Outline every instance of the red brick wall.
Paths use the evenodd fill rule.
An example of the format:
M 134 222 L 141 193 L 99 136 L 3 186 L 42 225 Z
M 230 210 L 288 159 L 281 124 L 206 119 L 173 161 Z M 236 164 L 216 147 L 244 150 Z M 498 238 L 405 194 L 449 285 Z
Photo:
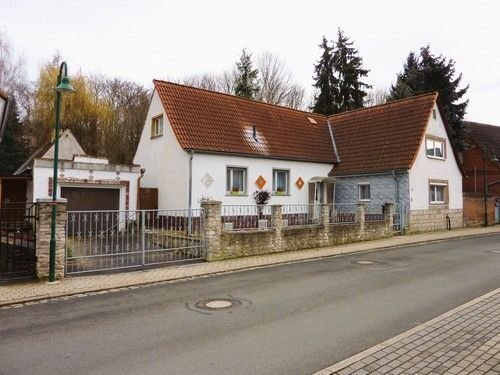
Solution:
M 467 227 L 478 226 L 484 225 L 484 199 L 482 193 L 464 193 L 463 201 L 464 205 L 463 211 L 464 217 L 464 222 Z M 488 225 L 495 225 L 495 196 L 489 196 L 487 200 Z
M 463 168 L 466 175 L 463 180 L 463 192 L 470 192 L 483 193 L 483 154 L 480 148 L 471 143 L 471 147 L 463 153 Z M 500 196 L 500 167 L 489 160 L 486 160 L 485 165 L 487 185 L 489 185 L 488 190 L 492 195 Z

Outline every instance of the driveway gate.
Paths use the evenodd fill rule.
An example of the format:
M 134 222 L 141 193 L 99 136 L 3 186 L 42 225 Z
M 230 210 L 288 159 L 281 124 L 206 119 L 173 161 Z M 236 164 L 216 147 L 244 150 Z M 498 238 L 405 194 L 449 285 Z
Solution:
M 66 235 L 66 274 L 73 274 L 130 268 L 161 264 L 205 259 L 205 242 L 203 234 L 203 223 L 204 217 L 202 209 L 180 210 L 92 211 L 68 211 Z
M 401 204 L 397 203 L 394 206 L 393 226 L 393 230 L 396 232 L 403 233 L 404 228 L 406 224 L 406 213 L 405 206 Z
M 37 207 L 35 203 L 25 203 L 27 202 L 15 203 L 9 202 L 0 204 L 0 281 L 30 277 L 34 276 L 36 261 L 36 223 Z

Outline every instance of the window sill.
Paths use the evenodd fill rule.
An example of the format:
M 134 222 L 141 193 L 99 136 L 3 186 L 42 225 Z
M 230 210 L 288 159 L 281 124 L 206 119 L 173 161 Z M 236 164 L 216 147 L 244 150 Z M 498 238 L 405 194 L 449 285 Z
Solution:
M 448 206 L 448 203 L 443 201 L 444 202 L 431 202 L 430 201 L 429 206 L 433 207 L 438 206 Z
M 276 193 L 274 192 L 270 195 L 273 196 L 291 196 L 291 194 L 287 193 Z
M 440 157 L 427 155 L 426 154 L 427 158 L 437 160 L 445 161 L 447 159 L 444 157 Z
M 360 199 L 359 198 L 358 203 L 367 203 L 371 202 L 371 199 Z
M 163 134 L 158 134 L 156 135 L 151 135 L 150 139 L 153 139 L 158 138 L 163 136 Z
M 245 193 L 240 193 L 236 194 L 226 193 L 225 196 L 238 197 L 248 197 L 249 195 Z

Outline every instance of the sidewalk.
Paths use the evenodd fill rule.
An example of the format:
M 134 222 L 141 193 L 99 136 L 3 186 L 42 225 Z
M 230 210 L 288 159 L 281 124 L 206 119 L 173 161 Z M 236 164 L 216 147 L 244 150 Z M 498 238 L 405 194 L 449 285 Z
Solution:
M 313 375 L 385 374 L 500 374 L 500 288 L 454 309 L 432 320 L 343 361 L 329 367 L 318 372 Z
M 88 276 L 70 277 L 64 279 L 60 282 L 50 284 L 38 282 L 33 282 L 0 286 L 0 306 L 9 305 L 58 297 L 110 290 L 112 291 L 120 288 L 131 287 L 160 282 L 166 282 L 247 269 L 319 258 L 349 253 L 368 251 L 390 247 L 404 246 L 463 237 L 500 233 L 500 225 L 486 228 L 475 228 L 392 237 L 386 239 L 348 244 L 339 246 L 297 251 L 279 253 L 261 256 L 255 256 L 215 262 L 206 262 L 186 265 L 174 266 L 153 269 Z

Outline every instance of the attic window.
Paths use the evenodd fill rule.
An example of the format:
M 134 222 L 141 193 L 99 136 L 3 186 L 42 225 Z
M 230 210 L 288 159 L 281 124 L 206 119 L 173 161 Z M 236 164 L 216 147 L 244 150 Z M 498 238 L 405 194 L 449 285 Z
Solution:
M 312 124 L 317 124 L 317 122 L 314 118 L 310 117 L 308 117 L 309 122 Z

